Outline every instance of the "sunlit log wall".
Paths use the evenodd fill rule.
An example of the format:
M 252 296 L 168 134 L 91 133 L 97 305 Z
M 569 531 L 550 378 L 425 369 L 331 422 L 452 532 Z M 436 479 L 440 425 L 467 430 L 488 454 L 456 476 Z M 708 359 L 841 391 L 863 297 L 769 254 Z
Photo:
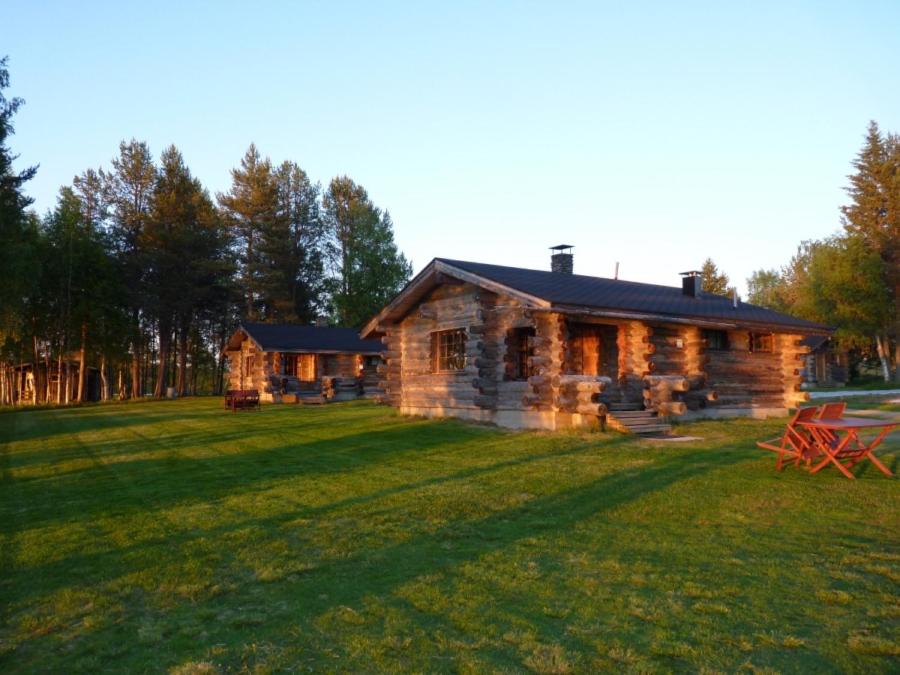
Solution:
M 771 351 L 750 351 L 750 331 L 728 331 L 727 349 L 709 349 L 701 327 L 685 324 L 654 323 L 569 314 L 530 308 L 513 299 L 464 282 L 440 285 L 396 322 L 381 326 L 386 352 L 378 374 L 385 401 L 401 408 L 402 412 L 435 416 L 451 415 L 515 426 L 558 428 L 603 415 L 612 403 L 638 403 L 663 415 L 776 413 L 801 402 L 807 395 L 799 390 L 805 350 L 800 344 L 801 335 L 773 334 Z M 577 370 L 580 359 L 572 353 L 574 329 L 593 324 L 598 325 L 609 354 L 603 365 L 610 373 L 583 376 Z M 450 330 L 465 330 L 465 365 L 458 371 L 436 372 L 433 350 L 434 333 Z M 528 337 L 530 375 L 524 380 L 511 378 L 515 365 L 513 330 L 531 328 L 534 334 Z

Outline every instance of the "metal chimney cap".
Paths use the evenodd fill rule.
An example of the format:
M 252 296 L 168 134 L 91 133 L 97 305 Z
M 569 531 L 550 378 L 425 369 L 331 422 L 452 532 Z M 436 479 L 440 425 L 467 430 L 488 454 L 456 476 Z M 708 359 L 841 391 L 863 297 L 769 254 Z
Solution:
M 702 271 L 700 270 L 692 270 L 690 271 L 680 272 L 679 275 L 684 276 L 692 277 L 694 276 L 698 276 L 702 275 Z
M 550 247 L 549 248 L 550 250 L 561 251 L 574 248 L 574 246 L 572 245 L 565 244 L 562 244 Z

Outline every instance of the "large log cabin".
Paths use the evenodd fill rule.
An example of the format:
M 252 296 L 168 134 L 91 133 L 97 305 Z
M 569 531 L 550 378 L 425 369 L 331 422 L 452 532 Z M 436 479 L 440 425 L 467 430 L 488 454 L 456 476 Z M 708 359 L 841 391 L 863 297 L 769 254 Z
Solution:
M 681 286 L 672 287 L 572 274 L 573 258 L 568 246 L 555 247 L 550 272 L 436 258 L 361 330 L 364 339 L 380 338 L 386 347 L 379 371 L 386 401 L 407 414 L 435 417 L 452 416 L 515 428 L 555 429 L 603 424 L 628 428 L 630 422 L 644 430 L 659 431 L 665 416 L 778 416 L 809 396 L 801 390 L 807 335 L 828 335 L 829 328 L 731 298 L 701 292 L 699 271 L 683 273 Z
M 355 329 L 327 326 L 242 323 L 227 342 L 224 352 L 229 362 L 228 376 L 228 389 L 258 390 L 262 401 L 279 402 L 288 397 L 323 394 L 336 383 L 346 383 L 346 392 L 351 394 L 377 391 L 378 383 L 377 369 L 384 347 L 379 340 L 362 340 Z

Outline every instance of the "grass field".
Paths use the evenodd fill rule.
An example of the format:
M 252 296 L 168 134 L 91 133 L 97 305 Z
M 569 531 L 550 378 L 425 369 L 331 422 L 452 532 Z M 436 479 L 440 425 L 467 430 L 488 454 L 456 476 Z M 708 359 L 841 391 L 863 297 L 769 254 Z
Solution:
M 0 414 L 0 672 L 86 672 L 483 671 L 562 673 L 592 671 L 898 672 L 900 658 L 900 483 L 864 466 L 852 482 L 832 470 L 813 476 L 799 470 L 774 471 L 774 456 L 754 448 L 753 440 L 776 434 L 780 421 L 707 422 L 679 427 L 704 441 L 659 445 L 614 434 L 514 433 L 456 423 L 402 418 L 389 409 L 364 402 L 313 408 L 270 406 L 257 413 L 225 414 L 219 400 L 203 399 Z M 894 472 L 900 463 L 898 438 L 879 453 Z

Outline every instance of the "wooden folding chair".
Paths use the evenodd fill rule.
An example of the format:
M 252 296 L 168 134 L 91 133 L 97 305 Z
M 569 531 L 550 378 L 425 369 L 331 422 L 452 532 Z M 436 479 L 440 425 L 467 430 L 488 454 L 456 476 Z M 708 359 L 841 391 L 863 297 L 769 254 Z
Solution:
M 761 448 L 776 452 L 779 456 L 775 467 L 778 471 L 782 470 L 785 459 L 789 461 L 793 460 L 795 465 L 799 465 L 802 460 L 810 463 L 812 458 L 820 453 L 814 441 L 808 431 L 799 425 L 800 422 L 808 421 L 814 419 L 819 411 L 818 407 L 800 408 L 786 426 L 784 434 L 780 437 L 756 443 Z
M 820 409 L 818 415 L 815 416 L 816 419 L 830 420 L 841 419 L 846 408 L 846 402 L 824 403 Z M 826 429 L 822 429 L 819 433 L 819 440 L 823 442 L 827 441 L 832 447 L 836 446 L 840 440 L 834 431 Z

